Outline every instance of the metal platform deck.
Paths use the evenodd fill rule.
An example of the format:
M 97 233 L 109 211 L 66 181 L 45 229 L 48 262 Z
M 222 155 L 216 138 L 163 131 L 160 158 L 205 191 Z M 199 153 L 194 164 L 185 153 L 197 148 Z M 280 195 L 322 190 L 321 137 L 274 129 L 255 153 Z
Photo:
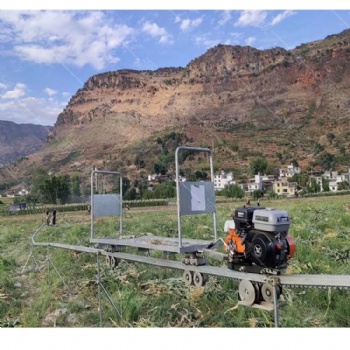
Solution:
M 182 238 L 181 245 L 179 247 L 179 239 L 174 237 L 150 236 L 142 236 L 138 237 L 132 236 L 124 236 L 114 237 L 93 238 L 89 241 L 94 244 L 98 244 L 100 246 L 127 247 L 133 247 L 151 250 L 155 250 L 167 252 L 182 253 L 188 253 L 201 252 L 205 249 L 209 249 L 207 248 L 214 243 L 211 241 L 194 239 L 186 238 Z

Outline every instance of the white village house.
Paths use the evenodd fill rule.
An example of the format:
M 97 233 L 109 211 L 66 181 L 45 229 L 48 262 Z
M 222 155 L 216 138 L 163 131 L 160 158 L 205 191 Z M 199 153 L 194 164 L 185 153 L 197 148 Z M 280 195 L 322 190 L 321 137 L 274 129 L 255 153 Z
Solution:
M 324 191 L 322 183 L 322 178 L 328 180 L 329 190 L 332 192 L 337 192 L 338 190 L 338 185 L 343 182 L 345 181 L 349 183 L 350 183 L 350 166 L 347 173 L 339 174 L 338 175 L 338 171 L 329 171 L 323 172 L 325 173 L 320 176 L 316 176 L 314 177 L 316 181 L 320 186 L 321 193 L 323 191 Z
M 225 187 L 231 184 L 236 184 L 236 182 L 234 179 L 233 173 L 232 172 L 226 173 L 223 171 L 220 172 L 222 173 L 214 175 L 214 189 L 217 190 L 215 191 L 224 189 Z
M 291 177 L 297 174 L 300 174 L 301 172 L 301 168 L 298 166 L 294 166 L 291 162 L 291 164 L 286 167 L 288 168 L 280 168 L 279 171 L 279 176 L 281 179 L 287 177 Z
M 251 178 L 247 184 L 248 193 L 249 192 L 253 192 L 257 190 L 262 190 L 263 186 L 262 176 L 261 176 L 259 172 L 259 174 L 254 176 L 254 178 Z

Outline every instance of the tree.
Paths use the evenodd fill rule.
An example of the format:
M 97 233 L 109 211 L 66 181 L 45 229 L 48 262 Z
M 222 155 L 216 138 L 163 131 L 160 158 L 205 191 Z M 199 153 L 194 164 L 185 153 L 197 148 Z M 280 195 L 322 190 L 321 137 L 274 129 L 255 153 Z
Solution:
M 324 192 L 328 192 L 330 191 L 329 184 L 329 180 L 325 179 L 327 178 L 322 177 L 322 188 Z
M 314 149 L 314 154 L 317 154 L 323 151 L 324 149 L 324 148 L 321 144 L 317 143 L 315 143 L 313 147 Z
M 207 173 L 203 171 L 204 172 L 200 171 L 196 171 L 195 174 L 196 178 L 199 180 L 203 180 L 203 181 L 207 180 L 208 175 Z
M 265 157 L 259 157 L 257 158 L 252 160 L 250 164 L 251 171 L 253 175 L 259 174 L 257 173 L 263 174 L 265 173 L 268 166 L 268 165 L 267 161 Z
M 129 188 L 125 193 L 124 198 L 126 200 L 135 200 L 137 196 L 136 190 L 133 186 L 133 188 Z
M 341 155 L 345 155 L 346 151 L 345 147 L 344 146 L 340 146 L 339 149 L 340 156 Z
M 317 182 L 315 178 L 311 178 L 308 185 L 306 189 L 307 191 L 307 192 L 311 193 L 315 193 L 320 192 L 320 186 Z
M 243 198 L 245 193 L 244 194 L 244 190 L 238 185 L 236 184 L 233 184 L 226 186 L 223 191 L 223 193 L 226 197 L 233 198 Z
M 146 189 L 143 193 L 142 198 L 143 199 L 145 200 L 154 198 L 154 192 L 151 190 Z
M 273 190 L 269 190 L 271 191 L 267 192 L 267 198 L 269 199 L 273 199 L 278 197 L 277 192 L 276 194 Z
M 47 204 L 56 204 L 58 203 L 63 204 L 68 202 L 71 194 L 70 189 L 70 180 L 68 175 L 53 176 L 49 175 L 45 170 L 41 169 L 37 169 L 33 177 L 33 184 L 31 192 L 32 196 L 36 198 L 36 201 Z
M 55 194 L 54 199 L 54 203 L 57 203 L 64 204 L 69 202 L 71 194 L 70 187 L 70 179 L 68 175 L 61 175 L 57 177 L 53 176 L 51 179 L 51 183 Z
M 154 173 L 164 175 L 166 174 L 168 169 L 167 168 L 164 164 L 160 164 L 156 163 L 154 165 Z
M 252 196 L 254 200 L 256 200 L 263 197 L 264 195 L 264 191 L 260 190 L 256 190 L 252 192 Z
M 323 154 L 320 160 L 320 165 L 322 166 L 323 170 L 329 170 L 335 167 L 335 157 L 334 155 L 329 153 L 324 153 L 326 154 Z
M 196 182 L 197 180 L 196 175 L 192 173 L 187 176 L 187 181 L 190 182 Z
M 200 181 L 201 180 L 206 181 L 208 177 L 208 174 L 206 172 L 197 170 L 199 171 L 195 171 L 195 173 L 191 173 L 187 174 L 187 181 L 192 182 Z
M 143 154 L 137 154 L 135 159 L 134 164 L 137 168 L 137 169 L 144 168 L 145 166 L 145 161 L 143 159 Z
M 44 169 L 39 168 L 34 172 L 33 177 L 33 183 L 31 191 L 32 196 L 34 197 L 36 202 L 47 203 L 52 203 L 52 197 L 50 188 L 49 184 L 49 180 L 50 178 L 48 174 Z
M 26 202 L 26 197 L 18 196 L 19 197 L 15 197 L 13 201 L 14 204 L 18 204 L 21 203 Z
M 165 182 L 155 186 L 154 191 L 154 198 L 171 198 L 175 197 L 176 193 L 175 182 L 173 183 L 169 182 Z
M 300 187 L 304 187 L 308 185 L 307 184 L 309 180 L 309 176 L 306 174 L 295 174 L 291 177 L 289 177 L 287 178 L 288 182 L 297 182 Z
M 72 177 L 71 184 L 71 191 L 73 196 L 81 197 L 80 183 L 80 179 L 78 175 L 76 175 Z
M 339 183 L 338 184 L 337 189 L 340 190 L 350 190 L 350 185 L 348 181 L 344 181 Z
M 130 182 L 130 181 L 127 177 L 123 177 L 122 182 L 122 188 L 123 198 L 128 189 L 131 187 Z M 120 193 L 120 181 L 116 182 L 113 188 L 112 187 L 112 192 L 115 193 Z
M 147 192 L 147 184 L 143 182 L 139 182 L 136 187 L 138 188 L 140 196 L 140 198 L 143 198 L 143 195 L 146 190 Z
M 294 167 L 299 167 L 299 165 L 296 159 L 293 159 L 291 163 Z

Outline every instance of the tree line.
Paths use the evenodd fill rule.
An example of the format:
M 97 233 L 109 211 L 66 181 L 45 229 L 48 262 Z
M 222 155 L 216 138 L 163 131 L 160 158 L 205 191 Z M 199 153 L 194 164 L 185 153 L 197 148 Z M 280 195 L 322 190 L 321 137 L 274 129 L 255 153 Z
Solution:
M 51 175 L 45 170 L 40 168 L 35 171 L 31 188 L 29 195 L 25 196 L 25 201 L 34 204 L 38 203 L 47 204 L 66 204 L 71 202 L 72 195 L 73 196 L 81 197 L 81 182 L 79 176 L 70 177 L 69 175 Z M 15 203 L 23 200 L 23 198 L 16 198 Z

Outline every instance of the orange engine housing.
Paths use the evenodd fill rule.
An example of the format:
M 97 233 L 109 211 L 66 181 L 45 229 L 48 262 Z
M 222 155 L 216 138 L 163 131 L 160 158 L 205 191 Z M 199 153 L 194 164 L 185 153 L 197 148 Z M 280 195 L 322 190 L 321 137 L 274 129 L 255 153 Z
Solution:
M 289 249 L 289 253 L 287 257 L 288 260 L 292 258 L 294 255 L 296 250 L 296 246 L 295 243 L 294 238 L 288 235 L 287 236 L 286 238 L 288 243 Z
M 233 244 L 235 247 L 235 252 L 238 253 L 243 254 L 245 251 L 245 246 L 242 242 L 242 237 L 238 237 L 236 230 L 231 228 L 228 235 L 225 239 L 225 243 L 227 246 L 224 246 L 224 250 L 227 251 L 229 247 L 226 247 Z M 294 240 L 292 236 L 286 235 L 286 239 L 288 243 L 289 253 L 286 260 L 290 260 L 294 255 L 296 250 L 296 245 Z
M 246 245 L 242 244 L 242 238 L 238 236 L 236 230 L 234 229 L 229 229 L 229 233 L 225 240 L 225 242 L 228 246 L 229 245 L 233 243 L 235 246 L 236 247 L 235 250 L 237 253 L 244 253 L 245 251 L 245 246 Z M 224 249 L 227 250 L 227 248 L 228 247 L 224 246 Z

